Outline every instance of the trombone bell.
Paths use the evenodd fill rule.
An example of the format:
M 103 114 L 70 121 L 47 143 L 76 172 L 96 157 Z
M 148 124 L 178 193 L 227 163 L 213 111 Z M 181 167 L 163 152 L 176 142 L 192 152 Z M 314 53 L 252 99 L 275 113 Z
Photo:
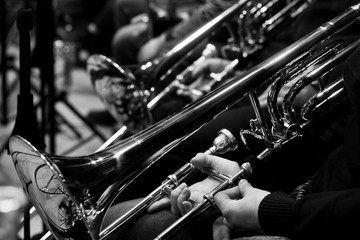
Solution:
M 45 156 L 30 143 L 21 137 L 17 136 L 12 136 L 9 141 L 9 145 L 11 149 L 17 149 L 17 151 L 12 152 L 12 156 L 17 173 L 21 180 L 22 185 L 29 199 L 36 199 L 36 201 L 32 201 L 32 203 L 48 228 L 50 229 L 56 239 L 64 238 L 65 233 L 69 231 L 75 232 L 82 232 L 72 228 L 76 225 L 86 228 L 85 224 L 80 225 L 74 222 L 83 222 L 85 215 L 83 212 L 78 211 L 79 207 L 74 200 L 67 187 L 63 183 L 58 175 L 57 166 L 53 165 L 50 161 L 47 161 Z M 80 237 L 84 239 L 84 235 Z

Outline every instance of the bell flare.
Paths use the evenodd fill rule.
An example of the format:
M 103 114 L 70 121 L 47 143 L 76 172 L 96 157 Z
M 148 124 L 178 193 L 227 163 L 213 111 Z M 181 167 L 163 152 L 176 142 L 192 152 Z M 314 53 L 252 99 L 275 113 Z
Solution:
M 73 201 L 70 193 L 66 186 L 62 183 L 61 178 L 55 168 L 47 159 L 45 155 L 38 150 L 29 142 L 20 136 L 14 135 L 9 139 L 9 147 L 16 171 L 21 179 L 21 182 L 25 192 L 31 200 L 33 199 L 32 203 L 43 220 L 46 219 L 45 223 L 50 230 L 60 238 L 69 230 L 74 231 L 73 227 L 75 219 L 67 219 L 62 216 L 69 216 L 63 213 L 70 211 L 74 208 L 75 201 Z M 86 227 L 83 223 L 82 227 Z

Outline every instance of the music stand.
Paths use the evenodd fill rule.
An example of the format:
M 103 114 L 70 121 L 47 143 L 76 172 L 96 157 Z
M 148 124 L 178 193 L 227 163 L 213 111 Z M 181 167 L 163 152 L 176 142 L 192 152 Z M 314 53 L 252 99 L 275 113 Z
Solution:
M 2 84 L 2 116 L 3 116 L 1 121 L 5 126 L 8 122 L 8 118 L 7 97 L 8 96 L 7 91 L 7 83 L 6 79 L 7 69 L 7 60 L 6 51 L 7 47 L 6 40 L 7 33 L 6 28 L 7 30 L 6 17 L 6 12 L 5 1 L 0 1 L 0 18 L 1 27 L 0 25 L 1 33 L 1 62 Z
M 64 117 L 60 115 L 60 113 L 55 110 L 55 104 L 58 102 L 62 102 L 97 136 L 104 141 L 106 141 L 106 137 L 99 131 L 98 131 L 93 123 L 89 121 L 68 101 L 66 93 L 63 92 L 58 94 L 55 86 L 54 69 L 54 42 L 56 34 L 55 31 L 56 26 L 55 25 L 52 1 L 46 0 L 37 0 L 37 27 L 36 46 L 34 52 L 35 64 L 37 64 L 40 70 L 41 85 L 40 93 L 42 110 L 44 109 L 42 117 L 42 131 L 44 132 L 48 129 L 49 137 L 49 151 L 55 153 L 56 145 L 55 147 L 56 121 L 56 117 L 58 116 L 66 122 Z

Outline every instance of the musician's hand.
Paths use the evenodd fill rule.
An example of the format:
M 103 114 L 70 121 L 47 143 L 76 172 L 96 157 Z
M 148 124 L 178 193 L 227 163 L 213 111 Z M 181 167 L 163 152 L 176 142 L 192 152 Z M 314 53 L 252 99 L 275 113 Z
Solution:
M 162 34 L 157 37 L 151 39 L 141 47 L 137 55 L 137 58 L 140 63 L 142 62 L 146 62 L 154 58 L 155 57 L 165 48 L 166 44 L 165 34 Z
M 149 21 L 149 17 L 147 13 L 144 13 L 137 15 L 130 20 L 131 25 L 132 24 L 141 23 L 148 23 Z
M 150 205 L 148 209 L 148 213 L 152 213 L 171 207 L 172 212 L 177 215 L 182 215 L 186 213 L 188 211 L 192 209 L 192 203 L 188 201 L 190 197 L 191 194 L 189 189 L 186 184 L 187 183 L 182 183 L 176 188 L 171 192 L 171 194 L 170 198 L 166 196 L 164 196 L 159 200 Z
M 200 203 L 203 199 L 204 195 L 212 191 L 220 182 L 212 177 L 208 177 L 201 181 L 194 184 L 189 187 L 184 183 L 172 191 L 170 199 L 171 203 L 171 208 L 173 213 L 178 215 L 182 215 L 188 212 L 194 207 L 192 202 Z M 199 169 L 204 168 L 208 168 L 213 169 L 223 174 L 231 176 L 240 170 L 240 169 L 237 163 L 220 157 L 198 153 L 190 162 Z
M 221 216 L 222 217 L 217 218 L 214 223 L 213 226 L 213 240 L 220 240 L 231 239 L 230 235 L 230 231 L 231 232 L 229 227 L 223 223 L 223 219 L 225 219 Z
M 231 230 L 236 231 L 244 231 L 256 233 L 261 233 L 262 231 L 258 218 L 258 212 L 259 206 L 264 197 L 271 193 L 269 192 L 255 188 L 253 188 L 247 180 L 243 179 L 239 181 L 238 186 L 220 192 L 215 195 L 215 203 L 222 213 L 222 215 L 224 218 L 224 224 L 228 226 Z
M 193 208 L 193 201 L 199 203 L 203 200 L 203 196 L 213 190 L 220 182 L 212 177 L 208 177 L 201 181 L 194 184 L 189 187 L 184 183 L 181 184 L 171 192 L 170 198 L 164 197 L 160 200 L 154 203 L 148 208 L 148 212 L 153 212 L 161 210 L 168 207 L 171 203 L 171 208 L 173 213 L 178 215 L 182 215 L 186 213 Z M 192 164 L 199 169 L 205 168 L 209 168 L 226 175 L 230 176 L 238 172 L 240 169 L 239 165 L 235 162 L 220 157 L 204 154 L 199 152 L 191 161 Z M 187 200 L 192 199 L 189 201 Z
M 222 72 L 225 68 L 227 66 L 232 62 L 229 60 L 224 59 L 220 58 L 209 58 L 205 60 L 194 66 L 194 68 L 192 72 L 192 78 L 196 79 L 202 76 L 207 76 L 211 73 L 218 73 Z

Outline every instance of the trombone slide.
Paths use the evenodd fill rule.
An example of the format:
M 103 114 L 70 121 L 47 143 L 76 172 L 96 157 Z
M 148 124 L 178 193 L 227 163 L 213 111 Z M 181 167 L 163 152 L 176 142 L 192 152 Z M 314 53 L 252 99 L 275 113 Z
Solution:
M 175 222 L 164 231 L 155 238 L 155 240 L 163 240 L 168 239 L 177 233 L 186 224 L 191 220 L 197 217 L 203 213 L 211 207 L 215 205 L 214 198 L 215 194 L 230 187 L 231 186 L 242 178 L 245 178 L 246 176 L 251 174 L 252 170 L 250 163 L 246 162 L 240 166 L 240 171 L 228 179 L 224 181 L 220 184 L 208 194 L 204 195 L 204 200 L 183 216 Z
M 166 180 L 158 187 L 142 200 L 131 209 L 123 215 L 100 232 L 100 239 L 105 239 L 111 236 L 111 235 L 115 230 L 123 225 L 128 221 L 144 211 L 150 205 L 158 200 L 165 195 L 170 196 L 172 190 L 176 187 L 182 182 L 189 178 L 198 171 L 192 164 L 188 163 L 184 165 L 174 173 L 168 176 Z M 229 151 L 233 151 L 237 148 L 237 144 L 236 139 L 231 133 L 231 132 L 225 129 L 219 131 L 218 136 L 214 139 L 213 144 L 205 153 L 211 155 L 221 154 L 225 153 Z M 202 172 L 207 174 L 212 177 L 221 181 L 228 179 L 228 177 L 212 169 L 200 169 Z

